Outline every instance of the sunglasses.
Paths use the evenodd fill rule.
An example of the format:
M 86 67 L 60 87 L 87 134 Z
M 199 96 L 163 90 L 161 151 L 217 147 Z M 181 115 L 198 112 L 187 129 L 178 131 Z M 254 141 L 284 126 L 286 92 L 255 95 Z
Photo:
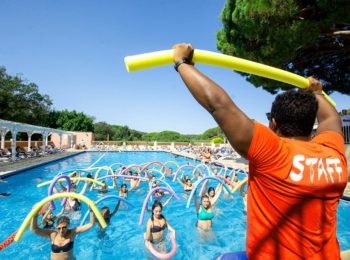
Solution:
M 266 116 L 269 121 L 271 121 L 272 115 L 271 117 L 271 113 L 266 113 Z

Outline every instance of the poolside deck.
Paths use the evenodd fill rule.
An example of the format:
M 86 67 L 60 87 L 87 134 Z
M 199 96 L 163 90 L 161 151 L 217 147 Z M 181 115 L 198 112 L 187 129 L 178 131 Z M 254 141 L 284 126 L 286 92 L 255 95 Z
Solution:
M 240 168 L 246 170 L 248 170 L 248 163 L 246 160 L 242 159 L 237 159 L 239 160 L 215 160 L 211 162 L 217 162 L 221 163 L 227 167 L 228 168 Z M 186 157 L 191 159 L 196 160 L 195 155 L 187 152 L 171 151 L 172 154 Z
M 14 162 L 10 162 L 2 163 L 0 165 L 0 177 L 3 177 L 11 175 L 15 172 L 19 171 L 23 171 L 29 169 L 54 161 L 62 159 L 68 157 L 84 152 L 85 151 L 77 150 L 68 150 L 63 152 L 55 154 L 51 154 L 40 157 L 29 158 L 25 159 L 18 160 Z
M 343 195 L 350 197 L 350 182 L 348 182 L 347 185 L 346 189 L 344 191 Z

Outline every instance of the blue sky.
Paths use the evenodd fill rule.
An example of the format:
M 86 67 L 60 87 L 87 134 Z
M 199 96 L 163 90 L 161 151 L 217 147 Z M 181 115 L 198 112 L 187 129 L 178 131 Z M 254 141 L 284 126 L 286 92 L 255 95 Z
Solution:
M 157 132 L 165 130 L 173 130 L 185 134 L 199 134 L 210 128 L 215 127 L 216 123 L 206 111 L 200 107 L 190 94 L 173 68 L 168 66 L 130 73 L 126 71 L 123 60 L 125 56 L 170 49 L 175 42 L 191 42 L 195 48 L 212 51 L 216 51 L 216 32 L 223 26 L 219 17 L 226 0 L 160 0 L 138 1 L 134 0 L 106 1 L 56 1 L 42 0 L 31 1 L 1 0 L 0 5 L 0 66 L 5 66 L 10 75 L 19 74 L 29 82 L 35 82 L 39 87 L 40 93 L 47 94 L 52 98 L 54 108 L 58 110 L 66 109 L 79 111 L 95 117 L 97 121 L 105 121 L 110 124 L 125 125 L 137 130 L 148 132 Z M 248 116 L 266 124 L 265 112 L 269 111 L 274 96 L 247 83 L 242 77 L 230 70 L 204 65 L 196 66 L 224 88 L 236 103 Z M 337 110 L 349 107 L 349 97 L 335 93 L 330 96 L 337 102 Z

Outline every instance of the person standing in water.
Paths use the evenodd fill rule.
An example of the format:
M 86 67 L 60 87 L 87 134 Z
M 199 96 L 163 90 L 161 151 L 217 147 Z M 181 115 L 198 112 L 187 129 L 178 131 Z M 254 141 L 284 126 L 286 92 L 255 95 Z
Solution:
M 95 220 L 94 213 L 90 209 L 90 222 L 85 225 L 76 227 L 71 229 L 69 228 L 70 220 L 68 217 L 64 216 L 60 217 L 57 221 L 56 230 L 48 229 L 43 229 L 38 227 L 38 215 L 36 214 L 32 219 L 30 228 L 32 232 L 40 236 L 50 239 L 51 243 L 51 259 L 55 260 L 68 259 L 74 259 L 73 250 L 74 244 L 74 240 L 77 234 L 85 232 L 92 228 L 94 224 Z

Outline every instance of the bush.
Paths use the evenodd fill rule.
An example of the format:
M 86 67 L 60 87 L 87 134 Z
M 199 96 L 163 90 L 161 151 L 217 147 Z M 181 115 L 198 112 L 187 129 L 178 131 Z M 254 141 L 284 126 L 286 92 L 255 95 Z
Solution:
M 213 142 L 215 144 L 220 144 L 224 143 L 224 142 L 223 138 L 219 137 L 215 137 L 217 138 L 214 138 L 210 141 Z

